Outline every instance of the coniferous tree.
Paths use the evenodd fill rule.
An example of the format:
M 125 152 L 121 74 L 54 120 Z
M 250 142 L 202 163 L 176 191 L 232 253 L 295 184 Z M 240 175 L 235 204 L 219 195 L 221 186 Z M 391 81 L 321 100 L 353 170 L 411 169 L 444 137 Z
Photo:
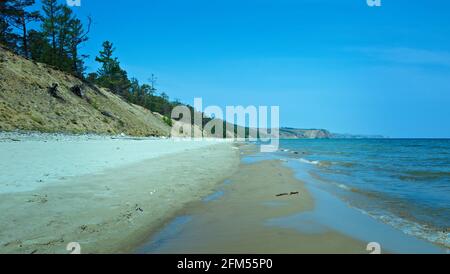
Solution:
M 24 56 L 29 57 L 28 32 L 28 24 L 31 22 L 40 20 L 40 14 L 36 11 L 30 12 L 26 10 L 26 9 L 35 4 L 35 0 L 22 0 L 20 1 L 15 1 L 16 5 L 15 6 L 16 11 L 16 15 L 11 24 L 21 32 L 21 42 L 22 53 Z
M 120 63 L 116 57 L 112 57 L 115 50 L 112 43 L 106 40 L 103 44 L 103 49 L 99 52 L 99 56 L 95 57 L 97 62 L 101 63 L 101 67 L 96 74 L 98 74 L 97 83 L 104 87 L 109 88 L 113 92 L 120 95 L 127 96 L 128 90 L 130 86 L 130 82 L 128 79 L 127 72 L 120 67 Z
M 18 36 L 13 33 L 12 28 L 6 19 L 6 18 L 7 17 L 2 14 L 0 14 L 0 43 L 9 48 L 15 50 L 16 45 L 18 38 Z
M 43 9 L 44 13 L 42 27 L 44 35 L 48 41 L 50 47 L 43 47 L 45 48 L 40 59 L 42 61 L 57 67 L 62 70 L 69 72 L 79 77 L 83 77 L 85 68 L 83 59 L 88 56 L 79 53 L 79 49 L 80 45 L 88 40 L 87 36 L 90 30 L 91 22 L 90 16 L 88 19 L 88 26 L 86 32 L 84 29 L 83 23 L 75 16 L 72 10 L 67 6 L 58 4 L 56 0 L 43 0 Z
M 57 29 L 58 18 L 61 13 L 62 6 L 57 3 L 57 0 L 42 0 L 42 8 L 44 13 L 42 26 L 43 32 L 50 40 L 51 50 L 49 53 L 46 53 L 46 58 L 51 65 L 57 65 L 57 59 L 56 61 L 57 53 L 57 47 L 58 27 Z
M 13 34 L 12 29 L 7 19 L 8 14 L 9 16 L 10 10 L 11 0 L 3 0 L 5 1 L 0 1 L 0 43 L 6 46 L 11 49 L 15 47 L 16 41 L 16 36 Z
M 27 24 L 38 17 L 37 13 L 29 12 L 29 8 L 35 0 L 0 0 L 0 42 L 34 60 L 52 65 L 80 77 L 84 76 L 84 60 L 87 56 L 80 54 L 79 49 L 80 45 L 88 40 L 87 36 L 90 30 L 91 22 L 90 17 L 86 30 L 81 22 L 68 7 L 58 4 L 57 0 L 42 0 L 42 5 L 43 12 L 41 30 L 28 30 Z M 114 93 L 118 94 L 128 101 L 164 115 L 169 115 L 174 106 L 179 105 L 179 102 L 170 102 L 168 96 L 163 92 L 160 96 L 156 96 L 156 78 L 153 74 L 149 80 L 149 84 L 140 84 L 138 80 L 134 78 L 130 81 L 126 71 L 121 68 L 118 58 L 113 56 L 115 49 L 110 41 L 106 41 L 96 60 L 101 64 L 100 70 L 88 74 L 87 78 L 89 82 L 98 84 L 109 89 Z
M 70 40 L 69 47 L 69 52 L 71 57 L 72 65 L 72 70 L 74 74 L 80 77 L 83 76 L 84 70 L 85 70 L 84 63 L 83 59 L 87 58 L 88 56 L 79 54 L 79 46 L 88 40 L 88 35 L 90 31 L 91 22 L 91 18 L 89 16 L 88 21 L 88 26 L 85 32 L 82 22 L 78 19 L 74 18 L 70 21 L 69 28 L 69 36 Z
M 13 47 L 18 49 L 19 53 L 29 58 L 28 28 L 28 23 L 39 20 L 39 12 L 35 11 L 27 11 L 36 2 L 33 0 L 8 0 L 1 3 L 0 9 L 2 14 L 2 18 L 0 23 L 2 27 L 6 33 L 5 35 L 9 35 L 9 39 L 13 39 L 8 44 Z M 17 30 L 21 34 L 19 35 L 15 34 L 11 37 L 11 27 Z M 18 47 L 16 46 L 20 40 L 20 46 Z
M 57 38 L 56 43 L 57 47 L 56 52 L 57 60 L 56 65 L 61 69 L 65 71 L 70 71 L 71 62 L 67 57 L 68 52 L 69 34 L 69 28 L 71 21 L 73 18 L 72 10 L 67 6 L 60 6 L 60 13 L 55 17 L 56 23 L 56 32 Z
M 130 83 L 129 94 L 127 97 L 131 103 L 140 104 L 142 101 L 143 97 L 141 91 L 141 87 L 138 80 L 135 78 L 131 78 Z
M 51 51 L 51 47 L 44 33 L 35 30 L 31 30 L 29 33 L 28 37 L 29 43 L 29 50 L 31 59 L 40 62 L 44 63 L 49 60 L 45 58 L 46 54 L 50 53 Z

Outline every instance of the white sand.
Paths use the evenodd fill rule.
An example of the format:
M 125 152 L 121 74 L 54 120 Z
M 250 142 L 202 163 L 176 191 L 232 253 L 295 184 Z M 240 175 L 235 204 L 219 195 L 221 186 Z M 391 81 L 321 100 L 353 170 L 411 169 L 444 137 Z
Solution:
M 3 139 L 0 143 L 1 154 L 0 179 L 1 190 L 0 202 L 0 253 L 68 253 L 65 248 L 69 242 L 79 242 L 83 253 L 107 253 L 130 252 L 153 232 L 181 210 L 190 202 L 198 201 L 212 192 L 215 186 L 235 171 L 239 164 L 239 150 L 234 149 L 233 143 L 216 141 L 195 142 L 178 142 L 171 140 L 132 140 L 128 139 L 114 140 L 104 137 L 64 137 L 60 140 L 39 137 L 17 142 Z M 44 182 L 37 182 L 40 178 L 45 178 Z
M 47 134 L 31 135 L 8 134 L 4 133 L 0 137 L 0 193 L 9 193 L 29 191 L 76 176 L 98 173 L 108 169 L 115 168 L 165 155 L 209 146 L 220 141 L 182 141 L 158 139 L 135 139 L 120 137 L 115 138 L 103 136 L 83 136 L 51 135 Z

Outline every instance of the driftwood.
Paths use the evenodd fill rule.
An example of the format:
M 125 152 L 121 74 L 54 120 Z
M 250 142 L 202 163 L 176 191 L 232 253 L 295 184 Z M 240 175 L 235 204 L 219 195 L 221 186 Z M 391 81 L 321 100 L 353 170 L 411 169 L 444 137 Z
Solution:
M 291 192 L 289 193 L 285 193 L 277 194 L 276 197 L 290 196 L 294 195 L 298 195 L 301 193 L 299 192 Z

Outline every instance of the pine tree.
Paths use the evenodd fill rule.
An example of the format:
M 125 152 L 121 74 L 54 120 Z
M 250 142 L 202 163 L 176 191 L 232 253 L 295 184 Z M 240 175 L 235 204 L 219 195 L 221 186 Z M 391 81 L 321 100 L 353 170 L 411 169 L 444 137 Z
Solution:
M 141 104 L 143 100 L 142 92 L 141 91 L 141 87 L 138 80 L 135 78 L 131 78 L 130 82 L 129 95 L 128 97 L 129 101 L 135 104 Z
M 83 59 L 88 57 L 85 55 L 79 55 L 78 48 L 80 45 L 88 40 L 87 34 L 89 33 L 91 22 L 90 17 L 89 20 L 88 31 L 84 32 L 83 25 L 79 19 L 73 19 L 70 23 L 70 29 L 69 33 L 70 37 L 70 53 L 72 60 L 72 71 L 78 76 L 82 76 L 84 71 L 84 64 Z
M 88 21 L 88 27 L 85 32 L 82 22 L 77 18 L 72 19 L 69 25 L 69 34 L 70 42 L 69 47 L 72 63 L 72 70 L 74 74 L 80 77 L 83 75 L 85 69 L 84 67 L 84 63 L 83 59 L 89 56 L 79 54 L 79 46 L 88 40 L 88 35 L 90 31 L 91 22 L 91 18 L 89 16 Z
M 73 18 L 72 10 L 67 6 L 62 6 L 59 14 L 55 17 L 56 23 L 56 32 L 57 38 L 56 43 L 57 47 L 56 52 L 57 60 L 56 65 L 61 69 L 65 71 L 70 71 L 71 63 L 67 57 L 68 51 L 68 45 L 70 37 L 69 36 L 69 27 L 71 22 Z
M 86 32 L 82 23 L 74 14 L 70 8 L 64 5 L 59 5 L 56 0 L 43 0 L 43 7 L 44 15 L 42 27 L 44 35 L 47 37 L 50 47 L 43 54 L 44 63 L 45 62 L 57 67 L 62 70 L 69 72 L 81 78 L 83 76 L 85 68 L 83 59 L 88 56 L 79 53 L 79 49 L 80 45 L 88 40 L 87 36 L 90 30 L 91 23 L 91 19 L 88 17 L 88 26 Z
M 18 36 L 13 33 L 12 28 L 6 19 L 6 15 L 5 17 L 4 14 L 0 14 L 0 43 L 9 48 L 15 50 L 17 41 L 18 40 Z M 0 2 L 0 4 L 4 4 L 2 3 Z
M 31 30 L 28 36 L 29 44 L 30 58 L 36 61 L 45 63 L 49 59 L 45 57 L 47 53 L 48 55 L 51 51 L 51 47 L 47 40 L 47 38 L 44 33 L 35 30 Z
M 40 17 L 39 12 L 35 11 L 32 12 L 28 11 L 29 7 L 35 4 L 35 0 L 16 0 L 12 1 L 8 0 L 3 2 L 1 7 L 2 15 L 1 25 L 7 36 L 9 30 L 10 39 L 14 37 L 16 38 L 15 41 L 10 41 L 9 45 L 10 44 L 17 44 L 17 40 L 20 40 L 20 51 L 25 57 L 29 57 L 28 32 L 28 23 L 39 20 Z M 11 27 L 12 27 L 19 31 L 20 35 L 11 36 Z
M 0 1 L 0 43 L 7 47 L 11 49 L 15 49 L 16 42 L 17 40 L 17 36 L 12 32 L 12 28 L 9 23 L 7 19 L 9 17 L 7 17 L 11 12 L 11 0 L 3 0 L 5 1 Z
M 42 8 L 44 12 L 43 22 L 42 27 L 44 33 L 50 39 L 51 51 L 48 55 L 49 60 L 48 61 L 52 66 L 57 64 L 56 60 L 57 50 L 57 38 L 58 34 L 57 23 L 58 18 L 61 12 L 62 6 L 57 3 L 57 0 L 42 0 Z
M 113 92 L 120 95 L 127 96 L 128 90 L 130 86 L 130 82 L 128 79 L 127 72 L 120 67 L 120 63 L 116 57 L 113 57 L 113 53 L 115 50 L 112 43 L 106 40 L 103 44 L 103 49 L 99 52 L 99 56 L 95 57 L 97 62 L 101 63 L 101 67 L 96 74 L 98 74 L 97 83 L 104 87 L 109 88 Z

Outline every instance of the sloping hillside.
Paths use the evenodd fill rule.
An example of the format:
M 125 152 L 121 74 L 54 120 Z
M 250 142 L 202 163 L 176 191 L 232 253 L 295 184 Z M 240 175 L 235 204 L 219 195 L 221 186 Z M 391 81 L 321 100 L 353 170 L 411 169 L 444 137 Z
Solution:
M 285 139 L 328 139 L 332 137 L 332 134 L 328 131 L 324 129 L 305 129 L 285 128 L 281 128 L 280 131 L 280 138 Z
M 125 134 L 135 136 L 169 136 L 170 128 L 160 117 L 155 115 L 150 111 L 139 106 L 130 104 L 107 90 L 83 82 L 79 79 L 68 74 L 54 69 L 47 65 L 31 61 L 16 55 L 0 46 L 0 131 L 22 130 L 27 131 L 57 132 L 80 133 L 115 134 Z

